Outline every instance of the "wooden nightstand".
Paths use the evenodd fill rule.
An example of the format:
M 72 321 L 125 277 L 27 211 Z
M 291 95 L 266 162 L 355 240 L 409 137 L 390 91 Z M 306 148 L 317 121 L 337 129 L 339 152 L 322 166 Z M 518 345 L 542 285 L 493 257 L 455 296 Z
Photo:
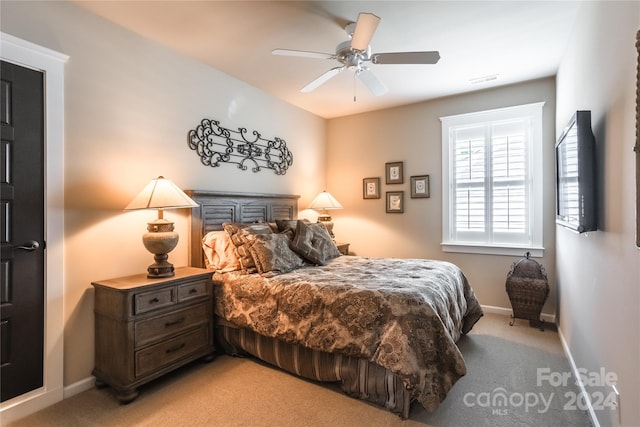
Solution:
M 349 243 L 344 243 L 336 242 L 336 245 L 339 251 L 342 255 L 348 255 L 349 253 Z
M 101 387 L 107 384 L 116 389 L 118 399 L 123 403 L 129 403 L 138 396 L 137 387 L 202 356 L 208 361 L 212 360 L 214 351 L 213 330 L 213 296 L 211 271 L 199 268 L 183 267 L 175 269 L 175 276 L 161 279 L 150 279 L 144 274 L 94 282 L 95 294 L 94 300 L 95 326 L 95 368 L 92 373 L 96 378 L 96 386 Z

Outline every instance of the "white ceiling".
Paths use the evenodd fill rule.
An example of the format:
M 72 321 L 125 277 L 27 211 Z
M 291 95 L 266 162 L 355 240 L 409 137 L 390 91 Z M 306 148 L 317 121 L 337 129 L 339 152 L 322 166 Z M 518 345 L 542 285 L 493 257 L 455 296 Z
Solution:
M 77 1 L 79 5 L 105 18 L 183 54 L 194 58 L 290 103 L 324 118 L 331 118 L 555 75 L 581 4 L 576 1 L 254 1 L 166 1 Z M 357 18 L 359 12 L 374 13 L 382 19 L 370 43 L 372 52 L 421 51 L 439 50 L 442 59 L 435 65 L 370 65 L 370 69 L 390 89 L 386 95 L 374 97 L 350 71 L 345 71 L 310 93 L 302 93 L 298 90 L 331 68 L 340 65 L 337 61 L 272 55 L 271 50 L 278 48 L 334 53 L 336 45 L 348 38 L 343 26 Z M 472 85 L 469 80 L 497 74 L 497 80 Z

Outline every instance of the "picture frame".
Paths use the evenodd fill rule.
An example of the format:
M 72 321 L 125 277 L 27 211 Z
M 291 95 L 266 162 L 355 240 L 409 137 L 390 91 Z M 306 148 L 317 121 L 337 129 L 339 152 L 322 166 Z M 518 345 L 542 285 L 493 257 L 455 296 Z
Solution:
M 411 184 L 411 198 L 430 198 L 430 175 L 419 175 L 417 176 L 411 176 L 410 180 Z
M 380 199 L 380 177 L 370 177 L 363 179 L 363 199 Z
M 386 193 L 386 213 L 404 213 L 404 191 L 391 191 Z
M 389 162 L 385 164 L 385 184 L 403 184 L 403 162 Z

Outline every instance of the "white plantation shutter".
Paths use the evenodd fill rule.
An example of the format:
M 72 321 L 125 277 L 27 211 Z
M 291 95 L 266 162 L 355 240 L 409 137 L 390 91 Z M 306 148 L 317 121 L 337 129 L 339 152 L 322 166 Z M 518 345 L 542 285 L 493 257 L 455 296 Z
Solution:
M 529 142 L 528 137 L 529 119 L 520 119 L 493 125 L 491 133 L 492 157 L 492 168 L 491 175 L 493 180 L 492 211 L 492 221 L 494 233 L 511 233 L 512 236 L 518 234 L 529 233 L 529 227 L 527 216 L 529 205 L 529 192 L 530 182 L 527 178 L 528 172 Z M 529 236 L 520 236 L 514 238 L 519 241 L 525 241 Z
M 527 106 L 442 118 L 443 126 L 443 240 L 444 246 L 456 245 L 521 248 L 541 247 L 542 238 L 541 215 L 541 179 L 534 179 L 533 167 L 539 160 L 541 168 L 541 119 L 542 103 Z
M 459 232 L 480 233 L 485 233 L 485 209 L 486 197 L 485 190 L 486 184 L 485 180 L 486 148 L 484 141 L 484 129 L 479 127 L 455 129 L 453 135 L 455 198 L 455 227 Z

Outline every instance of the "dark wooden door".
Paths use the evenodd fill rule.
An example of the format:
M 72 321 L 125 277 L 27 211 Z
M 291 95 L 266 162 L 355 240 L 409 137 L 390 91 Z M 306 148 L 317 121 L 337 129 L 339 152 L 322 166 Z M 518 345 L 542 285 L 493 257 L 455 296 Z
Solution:
M 1 219 L 0 334 L 0 400 L 4 401 L 43 386 L 44 304 L 44 135 L 43 73 L 2 61 L 0 70 L 1 90 L 1 109 L 0 113 L 1 131 Z

